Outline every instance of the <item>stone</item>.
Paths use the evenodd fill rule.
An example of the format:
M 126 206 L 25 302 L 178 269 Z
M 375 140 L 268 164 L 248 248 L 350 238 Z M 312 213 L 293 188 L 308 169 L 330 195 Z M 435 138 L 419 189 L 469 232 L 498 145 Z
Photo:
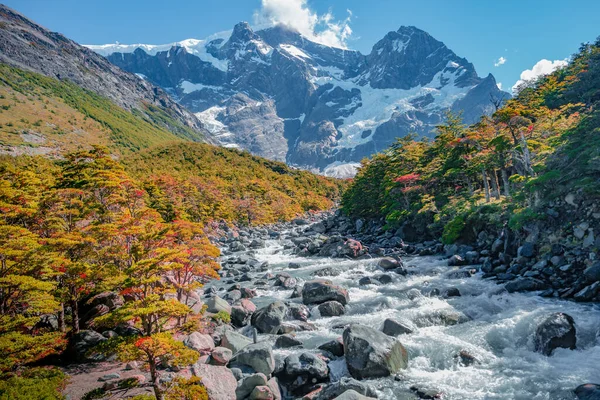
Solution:
M 310 311 L 308 307 L 302 304 L 290 303 L 288 306 L 288 317 L 297 320 L 306 322 L 311 315 Z
M 543 290 L 545 287 L 544 283 L 536 279 L 532 278 L 519 278 L 515 280 L 510 282 L 505 285 L 505 289 L 510 293 L 518 292 L 531 291 Z
M 200 377 L 208 393 L 210 399 L 229 400 L 236 400 L 236 392 L 237 382 L 232 372 L 226 367 L 197 363 L 192 366 L 192 372 L 194 376 Z
M 534 243 L 528 242 L 524 242 L 522 246 L 519 247 L 518 252 L 518 256 L 526 257 L 529 258 L 534 257 L 536 253 L 535 251 L 535 247 Z
M 378 267 L 383 269 L 386 270 L 392 270 L 403 266 L 402 262 L 393 258 L 389 257 L 385 257 L 380 259 L 377 264 Z
M 409 334 L 413 333 L 413 329 L 412 329 L 406 324 L 397 321 L 393 319 L 386 319 L 383 324 L 382 332 L 389 336 L 396 336 L 404 334 Z
M 393 279 L 390 275 L 386 274 L 379 274 L 374 277 L 376 281 L 380 282 L 382 284 L 388 284 L 392 282 L 393 280 Z M 399 269 L 397 269 L 393 271 L 397 271 Z
M 406 350 L 399 341 L 385 334 L 367 326 L 353 324 L 345 329 L 343 335 L 346 363 L 351 376 L 357 379 L 364 379 L 384 377 L 397 373 L 398 371 L 407 367 L 408 361 L 408 354 Z
M 368 397 L 361 394 L 351 389 L 344 392 L 344 393 L 339 396 L 335 397 L 334 400 L 373 400 L 377 399 L 373 397 Z
M 101 376 L 102 377 L 98 378 L 98 381 L 104 382 L 106 381 L 118 379 L 121 377 L 120 374 L 116 373 L 112 373 Z
M 299 340 L 292 336 L 285 334 L 287 335 L 282 335 L 277 337 L 274 347 L 277 348 L 288 348 L 293 347 L 302 346 L 303 343 Z
M 470 320 L 465 314 L 457 310 L 453 309 L 439 309 L 419 316 L 414 319 L 414 323 L 419 327 L 425 327 L 441 325 L 446 326 L 452 326 L 467 322 Z
M 291 354 L 285 358 L 285 366 L 278 376 L 283 385 L 289 388 L 293 393 L 301 395 L 308 393 L 309 389 L 313 387 L 316 383 L 329 381 L 329 369 L 326 363 L 322 359 L 315 355 L 310 353 L 303 353 L 301 354 Z
M 248 398 L 250 400 L 274 400 L 274 396 L 272 392 L 270 387 L 265 385 L 266 386 L 258 386 L 254 388 L 254 389 Z
M 370 284 L 376 285 L 380 285 L 380 282 L 375 279 L 376 278 L 368 277 L 363 277 L 358 281 L 359 285 L 372 285 Z
M 576 395 L 578 400 L 600 400 L 600 385 L 596 384 L 589 383 L 578 386 L 574 391 L 575 395 Z
M 556 348 L 567 348 L 573 350 L 576 348 L 576 331 L 573 318 L 567 314 L 558 312 L 547 316 L 538 326 L 535 333 L 534 341 L 535 351 L 539 352 L 545 355 L 550 356 Z
M 247 325 L 250 321 L 252 316 L 252 312 L 251 312 L 240 305 L 241 306 L 232 306 L 231 311 L 231 321 L 232 325 L 238 328 L 241 328 Z
M 587 280 L 593 282 L 600 281 L 600 262 L 596 261 L 598 262 L 594 262 L 591 266 L 586 269 L 585 270 L 583 274 Z
M 353 391 L 369 399 L 373 398 L 377 398 L 377 392 L 370 386 L 353 378 L 343 377 L 338 381 L 327 386 L 317 395 L 316 400 L 330 400 L 342 395 L 349 391 Z
M 211 313 L 217 313 L 221 311 L 223 311 L 229 314 L 231 313 L 231 307 L 227 301 L 217 296 L 215 296 L 208 299 L 207 299 L 206 303 L 207 307 L 207 311 Z
M 444 295 L 445 298 L 456 297 L 460 297 L 461 295 L 461 294 L 458 288 L 453 287 L 445 290 Z
M 328 301 L 323 303 L 318 306 L 318 309 L 322 317 L 332 317 L 339 316 L 345 314 L 345 307 L 340 302 L 336 301 Z
M 259 386 L 263 386 L 267 385 L 267 377 L 262 373 L 258 373 L 245 376 L 239 383 L 235 391 L 237 399 L 243 400 L 251 394 L 255 387 Z
M 282 400 L 282 396 L 281 392 L 277 378 L 273 377 L 267 382 L 267 386 L 270 388 L 273 395 L 273 399 L 276 400 Z
M 253 342 L 247 337 L 239 333 L 229 330 L 228 330 L 223 333 L 221 340 L 221 346 L 230 349 L 234 354 L 238 352 Z
M 259 342 L 259 343 L 248 345 L 238 352 L 234 354 L 233 358 L 230 361 L 230 366 L 234 366 L 245 365 L 251 367 L 255 372 L 262 373 L 268 376 L 274 371 L 275 363 L 271 346 L 267 343 L 263 342 Z
M 215 347 L 211 353 L 211 357 L 214 362 L 214 364 L 224 366 L 228 364 L 231 359 L 233 355 L 233 353 L 230 349 L 223 347 Z
M 478 360 L 473 356 L 465 350 L 461 350 L 459 353 L 454 356 L 454 357 L 461 365 L 466 366 L 470 366 L 474 364 L 478 363 Z
M 334 356 L 338 357 L 342 357 L 344 354 L 344 346 L 342 338 L 341 337 L 336 339 L 335 339 L 318 346 L 318 349 L 331 353 Z
M 448 261 L 448 266 L 463 266 L 468 264 L 467 260 L 465 259 L 461 256 L 457 254 L 452 256 L 451 256 Z
M 309 281 L 304 284 L 302 292 L 303 304 L 320 304 L 332 300 L 339 301 L 342 305 L 346 305 L 349 301 L 348 291 L 338 286 L 334 285 L 331 281 L 322 279 L 318 279 Z
M 276 334 L 280 332 L 282 324 L 287 314 L 288 308 L 282 301 L 275 301 L 269 305 L 258 310 L 252 315 L 251 324 L 261 333 Z
M 197 332 L 193 332 L 185 338 L 183 342 L 186 347 L 190 348 L 199 352 L 209 352 L 215 347 L 214 342 L 211 336 Z
M 97 354 L 88 354 L 88 351 L 102 342 L 107 340 L 104 336 L 97 332 L 89 330 L 82 330 L 71 337 L 69 343 L 68 354 L 78 361 L 98 361 L 104 359 L 104 356 Z

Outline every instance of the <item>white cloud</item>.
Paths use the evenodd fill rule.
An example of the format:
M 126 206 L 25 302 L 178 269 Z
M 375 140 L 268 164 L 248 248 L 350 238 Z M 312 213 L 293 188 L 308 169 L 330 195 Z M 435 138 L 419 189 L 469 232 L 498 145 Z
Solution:
M 348 17 L 343 20 L 336 20 L 331 11 L 321 15 L 311 10 L 307 4 L 307 0 L 262 0 L 262 8 L 254 13 L 254 24 L 261 26 L 267 25 L 271 26 L 279 24 L 286 25 L 296 30 L 309 39 L 322 44 L 342 48 L 347 48 L 347 40 L 352 34 L 352 30 L 350 26 L 350 21 L 352 17 L 352 12 L 347 9 Z
M 498 89 L 502 90 L 502 84 L 503 83 L 499 82 L 497 84 Z
M 516 92 L 517 88 L 524 83 L 536 81 L 538 78 L 549 74 L 560 68 L 564 67 L 568 64 L 568 60 L 558 60 L 552 61 L 545 59 L 543 59 L 534 65 L 532 69 L 526 70 L 523 71 L 520 76 L 520 80 L 518 80 L 512 88 L 512 92 Z
M 500 57 L 499 59 L 495 61 L 494 66 L 497 67 L 498 67 L 506 63 L 507 59 L 504 57 Z

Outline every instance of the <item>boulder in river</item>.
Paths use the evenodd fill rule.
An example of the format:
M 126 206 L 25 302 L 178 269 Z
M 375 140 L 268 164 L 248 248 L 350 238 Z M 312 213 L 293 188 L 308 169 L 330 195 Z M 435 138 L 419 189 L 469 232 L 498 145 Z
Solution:
M 342 338 L 339 338 L 332 340 L 323 344 L 318 347 L 318 349 L 331 353 L 332 355 L 336 357 L 340 357 L 344 355 L 344 346 Z
M 538 326 L 536 330 L 534 339 L 535 351 L 539 352 L 549 357 L 556 348 L 567 348 L 572 350 L 576 348 L 576 331 L 573 318 L 567 314 L 558 312 L 547 316 Z
M 347 290 L 333 284 L 331 281 L 323 279 L 317 279 L 315 280 L 309 281 L 304 284 L 302 292 L 302 296 L 304 304 L 320 304 L 332 300 L 337 301 L 343 305 L 347 305 L 349 298 Z
M 333 301 L 328 301 L 319 305 L 318 309 L 322 317 L 332 317 L 339 316 L 345 314 L 345 306 L 340 303 L 340 302 L 332 300 Z
M 404 334 L 408 334 L 413 333 L 413 329 L 405 323 L 400 322 L 393 319 L 386 319 L 383 324 L 382 332 L 389 336 L 396 336 Z
M 339 396 L 336 397 L 332 400 L 374 400 L 377 398 L 365 396 L 359 393 L 354 390 L 351 389 L 344 392 L 344 393 Z
M 302 342 L 291 335 L 286 334 L 277 337 L 274 347 L 277 348 L 288 348 L 293 347 L 302 346 Z
M 359 399 L 365 399 L 376 398 L 377 394 L 373 388 L 367 384 L 352 378 L 346 377 L 342 377 L 340 380 L 327 386 L 317 395 L 316 400 L 326 400 L 337 399 L 339 396 L 346 395 L 350 390 L 362 397 L 356 397 Z
M 280 332 L 282 324 L 287 314 L 287 307 L 282 301 L 275 301 L 269 305 L 258 310 L 252 315 L 251 322 L 254 327 L 261 333 L 276 334 Z
M 589 383 L 578 386 L 575 390 L 575 394 L 579 400 L 600 400 L 600 385 L 596 384 Z
M 531 291 L 543 290 L 546 286 L 543 282 L 533 278 L 519 278 L 510 282 L 505 285 L 506 290 L 510 293 L 518 292 Z
M 300 395 L 306 394 L 311 387 L 320 382 L 324 382 L 329 380 L 329 369 L 326 363 L 322 359 L 315 355 L 310 353 L 303 353 L 301 354 L 292 354 L 285 358 L 285 366 L 282 372 L 278 376 L 281 382 L 294 393 Z
M 377 266 L 385 270 L 393 270 L 399 267 L 403 266 L 402 262 L 398 260 L 391 257 L 384 257 L 379 260 Z
M 351 375 L 357 379 L 363 379 L 385 377 L 396 373 L 400 370 L 406 368 L 408 363 L 408 353 L 402 344 L 397 340 L 372 328 L 363 325 L 353 324 L 348 327 L 344 330 L 343 337 L 347 367 Z

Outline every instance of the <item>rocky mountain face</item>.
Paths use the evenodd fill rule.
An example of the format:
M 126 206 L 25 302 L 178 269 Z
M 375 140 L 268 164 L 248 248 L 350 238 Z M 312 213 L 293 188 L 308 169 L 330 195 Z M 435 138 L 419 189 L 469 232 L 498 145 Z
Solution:
M 482 114 L 490 114 L 495 110 L 494 101 L 510 98 L 509 94 L 499 90 L 493 76 L 480 78 L 472 65 L 425 32 L 414 27 L 402 27 L 397 31 L 389 33 L 375 45 L 369 55 L 319 44 L 282 25 L 255 31 L 246 23 L 240 23 L 229 33 L 216 35 L 206 40 L 188 40 L 170 45 L 111 45 L 89 46 L 116 65 L 162 87 L 182 105 L 193 112 L 218 139 L 225 146 L 245 148 L 256 154 L 307 168 L 315 168 L 332 175 L 348 175 L 362 158 L 386 148 L 398 138 L 412 132 L 422 136 L 432 135 L 434 127 L 443 121 L 445 110 L 462 111 L 466 123 L 474 123 Z
M 198 118 L 172 99 L 164 90 L 148 81 L 121 69 L 101 56 L 58 33 L 50 31 L 38 25 L 12 9 L 0 4 L 0 62 L 22 69 L 34 72 L 60 80 L 68 80 L 109 99 L 126 110 L 146 113 L 149 106 L 169 116 L 161 121 L 156 121 L 156 114 L 146 116 L 155 122 L 159 122 L 174 133 L 191 140 L 214 142 Z M 181 124 L 191 130 L 181 129 Z

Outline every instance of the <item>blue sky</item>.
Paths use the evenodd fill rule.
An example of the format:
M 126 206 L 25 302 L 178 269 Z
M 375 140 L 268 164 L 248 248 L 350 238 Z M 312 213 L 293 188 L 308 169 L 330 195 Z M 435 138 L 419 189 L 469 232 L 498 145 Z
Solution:
M 517 81 L 524 70 L 530 69 L 542 59 L 563 60 L 576 51 L 581 43 L 594 40 L 600 33 L 600 0 L 580 0 L 575 4 L 561 0 L 409 0 L 196 0 L 192 1 L 134 0 L 4 0 L 5 4 L 12 7 L 51 30 L 60 32 L 80 43 L 90 44 L 121 43 L 139 43 L 162 44 L 190 38 L 204 38 L 213 33 L 230 29 L 239 21 L 257 22 L 282 21 L 297 25 L 302 29 L 313 29 L 315 37 L 344 43 L 347 47 L 368 53 L 375 42 L 402 25 L 413 25 L 427 31 L 458 54 L 472 62 L 481 76 L 492 73 L 506 90 Z M 535 69 L 541 71 L 550 67 L 547 63 Z M 334 18 L 326 19 L 326 14 L 331 14 Z M 498 62 L 501 56 L 505 61 Z

